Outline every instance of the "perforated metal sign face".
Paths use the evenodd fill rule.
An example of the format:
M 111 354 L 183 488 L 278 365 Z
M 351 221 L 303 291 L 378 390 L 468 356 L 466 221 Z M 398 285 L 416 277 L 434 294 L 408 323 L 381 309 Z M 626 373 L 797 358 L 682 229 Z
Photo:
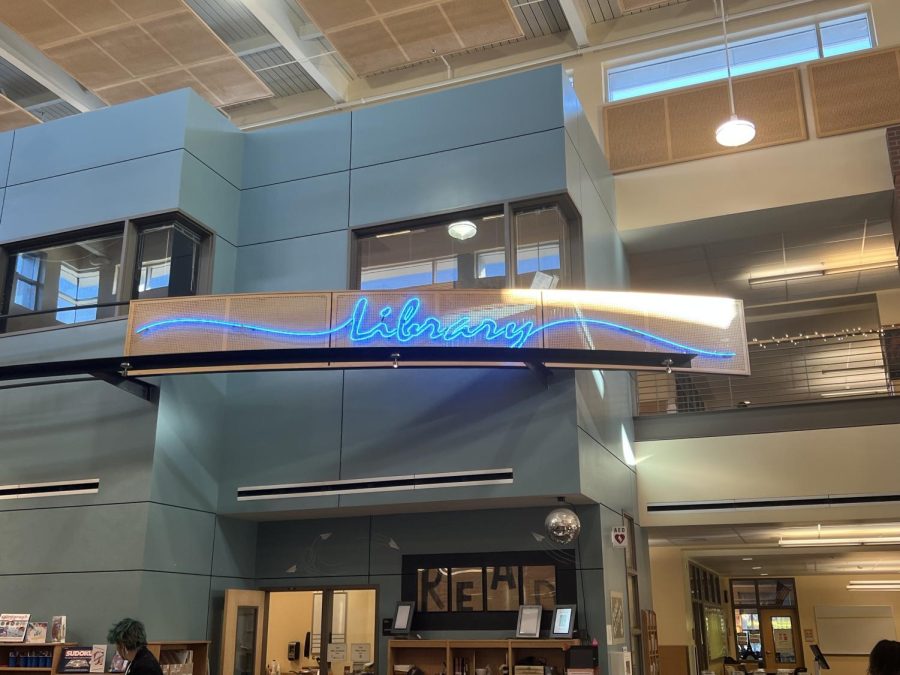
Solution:
M 355 365 L 393 366 L 384 349 L 401 355 L 414 352 L 416 365 L 461 365 L 460 354 L 470 355 L 478 365 L 521 365 L 523 361 L 573 368 L 677 369 L 712 373 L 750 374 L 742 302 L 725 298 L 627 292 L 563 291 L 563 290 L 421 291 L 421 292 L 318 292 L 318 293 L 244 294 L 132 301 L 125 352 L 128 357 L 291 350 L 295 360 L 307 364 L 316 359 L 316 367 L 349 367 L 355 354 L 366 355 Z M 306 349 L 315 359 L 296 359 Z

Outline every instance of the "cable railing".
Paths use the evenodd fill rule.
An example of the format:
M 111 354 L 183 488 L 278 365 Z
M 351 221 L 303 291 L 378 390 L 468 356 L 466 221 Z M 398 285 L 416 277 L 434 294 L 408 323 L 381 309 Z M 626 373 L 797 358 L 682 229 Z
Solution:
M 890 326 L 880 330 L 808 335 L 751 341 L 748 345 L 751 376 L 729 376 L 688 373 L 639 373 L 638 378 L 638 415 L 648 415 L 725 410 L 851 399 L 893 396 L 900 387 L 900 327 Z

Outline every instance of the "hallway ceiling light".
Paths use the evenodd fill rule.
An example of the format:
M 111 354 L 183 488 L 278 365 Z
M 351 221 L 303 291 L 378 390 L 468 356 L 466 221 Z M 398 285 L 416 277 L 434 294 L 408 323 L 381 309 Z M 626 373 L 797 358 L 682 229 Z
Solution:
M 477 232 L 477 228 L 474 222 L 467 220 L 452 222 L 447 228 L 448 234 L 452 237 L 459 240 L 466 240 L 475 236 Z
M 883 545 L 893 545 L 900 544 L 900 536 L 885 536 L 883 537 L 853 537 L 790 539 L 779 539 L 779 546 L 784 547 L 808 547 L 831 546 L 860 546 Z
M 900 591 L 900 580 L 851 580 L 847 586 L 847 590 L 856 591 Z
M 751 287 L 794 280 L 817 277 L 861 272 L 875 270 L 897 268 L 899 262 L 895 260 L 880 261 L 852 266 L 814 269 L 798 271 L 789 273 L 756 277 L 751 277 L 748 281 Z
M 737 147 L 745 145 L 753 140 L 756 135 L 756 126 L 750 121 L 739 118 L 736 113 L 728 38 L 727 29 L 727 18 L 725 4 L 725 0 L 721 1 L 721 13 L 727 73 L 729 98 L 731 115 L 729 119 L 716 129 L 716 139 L 719 144 L 726 147 Z

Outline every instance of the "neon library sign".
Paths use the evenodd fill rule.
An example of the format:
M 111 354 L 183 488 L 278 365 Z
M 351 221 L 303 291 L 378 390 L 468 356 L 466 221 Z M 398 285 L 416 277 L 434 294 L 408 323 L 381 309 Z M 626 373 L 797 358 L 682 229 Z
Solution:
M 504 291 L 425 291 L 413 294 L 399 292 L 263 294 L 197 297 L 132 302 L 126 354 L 156 354 L 163 348 L 207 353 L 211 344 L 223 345 L 212 351 L 256 349 L 360 349 L 369 347 L 430 349 L 429 356 L 440 357 L 438 350 L 467 348 L 528 351 L 562 352 L 575 368 L 579 352 L 658 353 L 687 355 L 692 361 L 691 370 L 746 372 L 746 342 L 741 301 L 718 298 L 613 292 L 508 290 Z M 597 367 L 595 357 L 584 365 Z

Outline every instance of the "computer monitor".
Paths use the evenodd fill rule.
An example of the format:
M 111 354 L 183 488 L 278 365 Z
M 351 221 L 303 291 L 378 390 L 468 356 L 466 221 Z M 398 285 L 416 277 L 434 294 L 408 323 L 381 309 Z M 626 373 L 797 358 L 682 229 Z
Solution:
M 811 644 L 810 647 L 815 659 L 817 666 L 822 669 L 826 670 L 831 669 L 824 655 L 818 645 L 814 644 Z

